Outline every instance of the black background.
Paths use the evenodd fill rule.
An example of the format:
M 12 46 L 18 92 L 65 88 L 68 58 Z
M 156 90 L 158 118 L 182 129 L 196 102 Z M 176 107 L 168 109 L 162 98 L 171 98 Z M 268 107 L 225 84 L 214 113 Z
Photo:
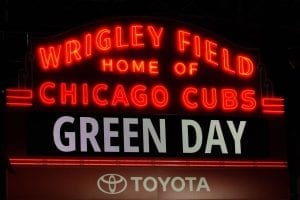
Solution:
M 28 116 L 28 122 L 27 143 L 25 155 L 52 156 L 91 156 L 100 157 L 104 156 L 117 157 L 160 157 L 164 158 L 171 157 L 181 159 L 189 158 L 200 159 L 207 159 L 211 158 L 218 159 L 237 159 L 239 160 L 256 159 L 260 160 L 265 159 L 284 159 L 284 157 L 273 150 L 271 144 L 275 137 L 269 135 L 268 120 L 262 118 L 204 117 L 170 115 L 166 116 L 161 115 L 140 115 L 136 116 L 132 115 L 104 115 L 100 113 L 47 113 L 47 114 L 35 112 Z M 188 133 L 182 133 L 182 128 L 181 124 L 183 119 L 196 121 L 202 129 L 202 144 L 200 149 L 194 153 L 183 153 L 182 146 L 182 135 Z M 166 137 L 166 153 L 158 152 L 150 135 L 149 140 L 150 148 L 149 153 L 143 151 L 143 138 L 142 121 L 144 117 L 150 119 L 158 136 L 160 136 L 160 130 L 159 119 L 165 119 L 166 129 L 165 127 Z M 88 141 L 88 152 L 80 152 L 80 134 L 79 117 L 90 117 L 98 121 L 99 131 L 95 138 L 102 152 L 95 152 Z M 76 144 L 76 150 L 71 152 L 63 152 L 55 146 L 53 136 L 53 129 L 55 121 L 62 116 L 74 117 L 74 124 L 66 123 L 61 128 L 61 140 L 64 145 L 68 145 L 68 141 L 64 136 L 64 132 L 75 132 Z M 209 127 L 212 120 L 219 120 L 221 128 L 228 154 L 223 154 L 218 146 L 213 145 L 211 153 L 207 154 L 205 152 Z M 139 146 L 139 152 L 133 153 L 128 153 L 124 152 L 123 127 L 123 118 L 138 118 L 138 124 L 130 126 L 130 130 L 137 132 L 138 137 L 131 138 L 131 146 Z M 119 152 L 109 153 L 104 150 L 104 136 L 103 119 L 109 117 L 118 118 L 119 123 L 111 125 L 111 130 L 119 132 L 117 137 L 111 139 L 111 145 L 115 146 L 119 146 Z M 241 140 L 241 154 L 235 154 L 234 144 L 234 140 L 231 134 L 226 121 L 233 121 L 237 130 L 240 121 L 246 121 L 246 125 Z M 195 143 L 195 132 L 193 128 L 189 126 L 189 143 L 192 147 Z M 275 144 L 280 142 L 275 140 Z

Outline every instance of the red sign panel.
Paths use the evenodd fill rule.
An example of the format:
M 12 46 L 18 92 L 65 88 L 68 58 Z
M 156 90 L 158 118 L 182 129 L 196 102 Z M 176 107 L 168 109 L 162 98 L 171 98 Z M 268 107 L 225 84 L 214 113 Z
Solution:
M 220 168 L 216 169 L 210 168 L 150 167 L 129 167 L 127 168 L 113 167 L 35 167 L 31 168 L 25 167 L 17 167 L 15 173 L 8 176 L 8 189 L 8 200 L 17 199 L 31 200 L 44 199 L 63 199 L 67 200 L 80 199 L 84 200 L 93 199 L 138 199 L 172 199 L 190 200 L 207 199 L 250 199 L 254 200 L 263 199 L 275 200 L 284 199 L 289 199 L 289 192 L 287 188 L 288 180 L 284 169 L 263 169 L 249 168 L 245 169 L 229 168 Z

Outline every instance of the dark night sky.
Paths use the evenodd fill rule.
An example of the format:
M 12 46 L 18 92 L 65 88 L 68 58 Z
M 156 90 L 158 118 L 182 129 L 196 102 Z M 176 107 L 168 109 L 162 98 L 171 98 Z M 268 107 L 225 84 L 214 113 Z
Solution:
M 294 1 L 255 1 L 187 1 L 132 1 L 120 0 L 116 1 L 94 0 L 62 0 L 42 1 L 32 0 L 26 1 L 10 0 L 2 1 L 1 10 L 1 35 L 3 44 L 2 46 L 4 53 L 5 66 L 9 65 L 7 74 L 1 73 L 1 86 L 5 86 L 13 82 L 24 62 L 24 56 L 26 51 L 28 39 L 37 36 L 50 35 L 62 32 L 74 27 L 99 20 L 106 17 L 125 16 L 163 16 L 192 22 L 198 25 L 208 29 L 239 45 L 249 48 L 261 48 L 262 60 L 270 72 L 277 88 L 283 90 L 284 84 L 290 84 L 280 79 L 299 72 L 298 66 L 300 62 L 298 56 L 300 43 L 299 30 L 300 28 L 299 15 L 300 1 Z M 281 62 L 282 69 L 272 67 L 272 62 L 276 63 Z
M 50 0 L 41 1 L 37 0 L 2 0 L 0 7 L 0 43 L 2 72 L 0 74 L 0 89 L 4 90 L 7 86 L 16 86 L 19 78 L 20 84 L 26 78 L 22 72 L 25 65 L 27 45 L 31 38 L 38 36 L 46 36 L 62 32 L 74 27 L 109 17 L 122 16 L 156 16 L 172 18 L 190 22 L 207 29 L 243 47 L 260 49 L 262 66 L 265 66 L 273 83 L 276 93 L 285 96 L 287 100 L 286 106 L 287 110 L 289 154 L 290 169 L 294 186 L 292 186 L 292 196 L 296 197 L 296 177 L 300 176 L 296 169 L 300 167 L 298 163 L 300 155 L 299 127 L 297 127 L 297 116 L 299 97 L 300 73 L 299 75 L 300 61 L 300 0 L 273 1 L 263 0 L 248 0 L 244 1 L 230 0 L 199 1 L 195 0 L 175 1 L 140 1 L 118 0 Z M 0 102 L 5 102 L 2 94 Z

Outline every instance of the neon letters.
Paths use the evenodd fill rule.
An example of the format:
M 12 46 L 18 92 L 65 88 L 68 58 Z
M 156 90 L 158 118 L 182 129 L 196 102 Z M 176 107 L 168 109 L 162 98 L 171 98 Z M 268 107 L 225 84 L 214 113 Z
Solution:
M 38 101 L 42 106 L 53 107 L 73 107 L 107 109 L 111 108 L 116 109 L 120 108 L 130 110 L 176 111 L 179 106 L 184 112 L 197 113 L 241 113 L 248 114 L 260 112 L 266 115 L 280 115 L 284 113 L 284 99 L 280 97 L 261 96 L 261 93 L 256 90 L 257 84 L 256 67 L 254 57 L 243 51 L 239 51 L 236 47 L 206 33 L 183 27 L 170 27 L 166 25 L 141 22 L 133 23 L 123 23 L 105 24 L 80 34 L 70 36 L 63 40 L 59 40 L 49 43 L 36 45 L 37 70 L 46 76 L 50 74 L 51 78 L 38 82 L 36 92 Z M 61 72 L 66 76 L 73 70 L 78 74 L 76 79 L 53 78 Z M 82 70 L 91 71 L 92 77 L 82 76 Z M 234 81 L 227 83 L 230 77 Z M 219 75 L 214 77 L 213 72 Z M 226 82 L 221 78 L 226 77 Z M 86 66 L 85 62 L 90 62 Z M 188 85 L 184 82 L 188 80 Z

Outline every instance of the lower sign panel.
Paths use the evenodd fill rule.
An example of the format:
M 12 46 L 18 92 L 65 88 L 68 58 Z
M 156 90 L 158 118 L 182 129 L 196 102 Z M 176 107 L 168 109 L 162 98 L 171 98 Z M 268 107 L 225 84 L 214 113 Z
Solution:
M 42 166 L 40 167 L 16 167 L 14 174 L 8 174 L 8 200 L 19 199 L 27 200 L 54 199 L 74 200 L 77 199 L 87 200 L 98 199 L 109 200 L 107 199 L 137 200 L 146 199 L 150 200 L 159 199 L 177 199 L 186 200 L 209 199 L 270 199 L 274 200 L 279 199 L 289 199 L 288 180 L 287 169 L 269 169 L 251 168 L 247 169 L 229 168 L 223 168 L 219 169 L 211 168 L 157 167 L 69 167 L 50 167 Z

